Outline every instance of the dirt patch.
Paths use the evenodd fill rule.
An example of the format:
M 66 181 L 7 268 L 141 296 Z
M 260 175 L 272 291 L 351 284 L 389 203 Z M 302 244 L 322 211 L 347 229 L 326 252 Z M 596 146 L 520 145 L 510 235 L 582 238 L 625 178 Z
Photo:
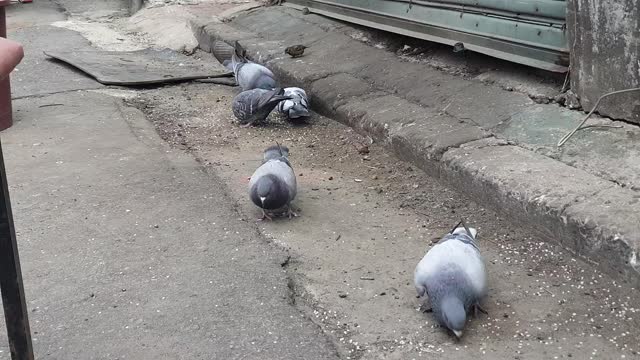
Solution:
M 190 152 L 209 170 L 225 179 L 245 218 L 252 222 L 260 213 L 247 198 L 247 178 L 259 164 L 262 149 L 278 141 L 290 147 L 292 162 L 298 176 L 299 194 L 294 204 L 301 216 L 292 220 L 281 219 L 259 224 L 260 231 L 274 243 L 289 249 L 293 257 L 285 267 L 295 278 L 296 305 L 309 308 L 308 316 L 317 318 L 320 325 L 343 347 L 344 358 L 401 359 L 434 355 L 447 359 L 497 358 L 501 359 L 568 358 L 588 359 L 634 357 L 637 353 L 640 337 L 639 302 L 636 290 L 615 282 L 560 248 L 539 240 L 494 212 L 468 200 L 465 195 L 452 191 L 407 163 L 400 161 L 378 144 L 369 145 L 368 152 L 362 150 L 368 140 L 347 127 L 317 115 L 305 124 L 294 125 L 274 116 L 267 126 L 239 128 L 229 109 L 235 91 L 227 87 L 198 84 L 188 84 L 141 92 L 139 98 L 127 100 L 145 112 L 163 138 L 177 149 Z M 436 326 L 431 315 L 419 313 L 412 282 L 414 267 L 432 243 L 458 222 L 461 218 L 476 227 L 489 272 L 490 294 L 485 305 L 490 315 L 471 320 L 464 338 L 458 343 Z

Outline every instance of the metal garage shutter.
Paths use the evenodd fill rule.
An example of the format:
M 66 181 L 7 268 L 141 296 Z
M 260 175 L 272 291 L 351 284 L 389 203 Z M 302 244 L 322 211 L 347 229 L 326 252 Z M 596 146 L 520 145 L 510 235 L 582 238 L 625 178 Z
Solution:
M 313 12 L 345 21 L 426 40 L 452 45 L 460 42 L 467 49 L 510 61 L 557 72 L 566 72 L 569 62 L 566 23 L 566 0 L 445 0 L 433 1 L 411 0 L 288 0 L 289 4 L 298 8 L 307 7 Z

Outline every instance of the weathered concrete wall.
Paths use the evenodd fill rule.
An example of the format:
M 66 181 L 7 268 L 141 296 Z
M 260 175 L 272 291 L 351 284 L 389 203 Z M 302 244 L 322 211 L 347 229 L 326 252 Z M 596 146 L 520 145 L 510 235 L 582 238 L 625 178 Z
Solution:
M 640 0 L 569 0 L 567 13 L 571 55 L 571 79 L 572 89 L 579 95 L 584 109 L 590 110 L 601 95 L 613 91 L 636 87 L 640 87 Z M 627 94 L 616 95 L 604 100 L 599 107 L 599 114 L 640 123 L 640 91 Z
M 132 15 L 142 8 L 144 0 L 129 0 L 129 11 L 130 15 Z

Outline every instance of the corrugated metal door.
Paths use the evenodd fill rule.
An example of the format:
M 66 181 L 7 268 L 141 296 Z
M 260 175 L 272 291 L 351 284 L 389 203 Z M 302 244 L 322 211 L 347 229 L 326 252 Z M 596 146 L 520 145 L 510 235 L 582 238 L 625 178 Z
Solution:
M 566 0 L 442 0 L 434 1 L 412 0 L 288 0 L 289 4 L 297 8 L 307 7 L 313 12 L 342 20 L 409 36 L 451 45 L 462 43 L 464 48 L 507 60 L 557 72 L 566 72 L 569 63 L 566 26 Z

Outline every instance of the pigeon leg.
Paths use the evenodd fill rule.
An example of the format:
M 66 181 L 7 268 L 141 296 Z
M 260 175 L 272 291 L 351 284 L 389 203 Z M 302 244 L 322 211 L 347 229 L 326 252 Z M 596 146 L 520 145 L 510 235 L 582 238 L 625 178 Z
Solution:
M 241 125 L 242 128 L 247 128 L 251 126 L 252 124 L 252 122 L 249 122 L 249 123 Z
M 259 218 L 258 221 L 262 221 L 267 220 L 271 221 L 273 220 L 267 213 L 263 208 L 262 210 L 262 214 L 263 214 L 262 218 Z
M 432 307 L 425 302 L 423 303 L 422 303 L 420 307 L 420 311 L 424 313 L 432 313 L 433 311 Z
M 477 317 L 478 317 L 478 313 L 480 312 L 486 315 L 488 315 L 488 312 L 484 309 L 478 304 L 475 304 L 474 307 L 474 316 Z
M 293 211 L 290 204 L 287 204 L 287 214 L 290 220 L 292 217 L 296 217 L 299 215 L 294 212 Z

